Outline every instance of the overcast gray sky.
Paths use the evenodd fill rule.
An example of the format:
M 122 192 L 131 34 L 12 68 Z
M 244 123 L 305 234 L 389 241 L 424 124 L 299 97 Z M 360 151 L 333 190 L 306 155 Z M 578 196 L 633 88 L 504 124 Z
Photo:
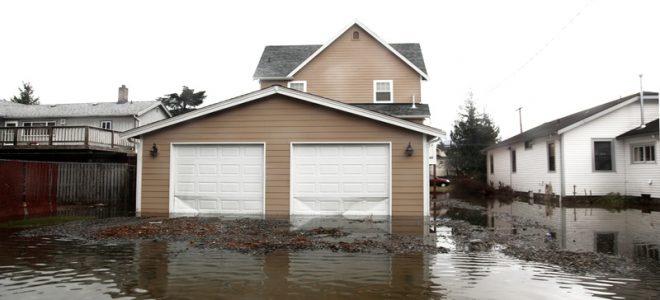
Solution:
M 479 107 L 484 108 L 501 128 L 501 137 L 506 138 L 519 132 L 516 108 L 523 106 L 523 127 L 527 129 L 558 117 L 639 91 L 639 74 L 643 72 L 645 90 L 658 91 L 660 84 L 660 1 L 647 0 L 497 1 L 282 1 L 0 1 L 0 98 L 7 99 L 16 94 L 22 81 L 31 82 L 43 104 L 59 103 L 116 101 L 118 85 L 127 84 L 131 100 L 152 100 L 166 93 L 179 92 L 182 85 L 208 92 L 207 105 L 259 88 L 252 76 L 264 45 L 277 44 L 324 44 L 353 20 L 358 19 L 387 42 L 420 42 L 431 80 L 423 83 L 422 101 L 432 106 L 432 125 L 449 131 L 467 94 L 472 91 Z

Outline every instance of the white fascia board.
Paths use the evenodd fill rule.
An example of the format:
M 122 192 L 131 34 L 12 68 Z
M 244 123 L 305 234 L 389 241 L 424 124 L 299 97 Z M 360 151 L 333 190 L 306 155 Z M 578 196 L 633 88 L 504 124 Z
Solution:
M 639 100 L 639 95 L 612 107 L 608 109 L 602 111 L 589 117 L 565 127 L 558 130 L 556 134 L 562 134 L 576 128 L 610 113 L 617 110 L 622 108 Z
M 291 77 L 253 77 L 254 80 L 292 80 L 295 78 Z
M 442 136 L 446 133 L 439 129 L 428 126 L 415 123 L 350 105 L 345 103 L 278 86 L 273 86 L 268 88 L 260 90 L 217 103 L 191 112 L 168 119 L 149 124 L 120 133 L 121 138 L 133 137 L 189 120 L 215 112 L 223 110 L 272 95 L 279 94 L 316 104 L 322 106 L 331 108 L 382 122 L 433 136 Z
M 292 77 L 306 65 L 327 48 L 331 44 L 335 41 L 349 29 L 353 26 L 356 25 L 360 27 L 375 39 L 382 45 L 387 49 L 394 54 L 405 63 L 419 74 L 425 80 L 429 79 L 428 75 L 422 71 L 406 58 L 397 51 L 358 20 L 355 20 L 346 27 L 338 34 L 331 39 L 305 60 L 286 76 Z

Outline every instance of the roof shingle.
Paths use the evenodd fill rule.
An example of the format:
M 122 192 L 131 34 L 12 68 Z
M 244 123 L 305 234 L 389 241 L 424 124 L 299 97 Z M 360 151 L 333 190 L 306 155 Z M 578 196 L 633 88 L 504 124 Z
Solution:
M 27 105 L 15 103 L 8 101 L 0 101 L 0 117 L 9 118 L 45 118 L 52 117 L 56 118 L 63 117 L 109 116 L 126 116 L 135 115 L 153 106 L 157 105 L 160 101 L 137 101 L 120 104 L 116 102 L 82 103 L 61 104 L 49 105 Z

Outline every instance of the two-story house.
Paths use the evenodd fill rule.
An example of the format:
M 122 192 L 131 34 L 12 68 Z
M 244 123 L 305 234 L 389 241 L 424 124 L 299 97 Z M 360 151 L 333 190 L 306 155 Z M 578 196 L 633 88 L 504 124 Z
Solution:
M 220 102 L 180 116 L 127 131 L 120 136 L 139 139 L 136 210 L 144 215 L 190 213 L 248 214 L 272 215 L 354 215 L 429 216 L 428 163 L 429 142 L 444 134 L 441 130 L 421 124 L 429 115 L 428 106 L 420 103 L 422 82 L 428 78 L 419 44 L 387 44 L 358 21 L 351 24 L 325 45 L 266 46 L 254 75 L 261 85 L 259 90 Z
M 42 105 L 26 105 L 0 100 L 0 159 L 14 159 L 56 161 L 125 161 L 126 155 L 134 152 L 134 144 L 126 139 L 119 138 L 118 133 L 171 117 L 169 112 L 160 101 L 128 101 L 128 88 L 122 85 L 118 91 L 118 101 L 112 102 L 78 103 Z

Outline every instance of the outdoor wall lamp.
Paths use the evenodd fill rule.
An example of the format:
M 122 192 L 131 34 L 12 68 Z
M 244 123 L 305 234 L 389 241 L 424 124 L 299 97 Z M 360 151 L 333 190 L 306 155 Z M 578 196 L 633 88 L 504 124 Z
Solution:
M 157 158 L 158 153 L 158 149 L 155 143 L 154 143 L 151 148 L 150 153 L 151 157 L 155 158 L 156 156 Z
M 412 147 L 410 141 L 405 150 L 406 157 L 407 156 L 409 157 L 413 155 L 414 151 L 414 149 Z

